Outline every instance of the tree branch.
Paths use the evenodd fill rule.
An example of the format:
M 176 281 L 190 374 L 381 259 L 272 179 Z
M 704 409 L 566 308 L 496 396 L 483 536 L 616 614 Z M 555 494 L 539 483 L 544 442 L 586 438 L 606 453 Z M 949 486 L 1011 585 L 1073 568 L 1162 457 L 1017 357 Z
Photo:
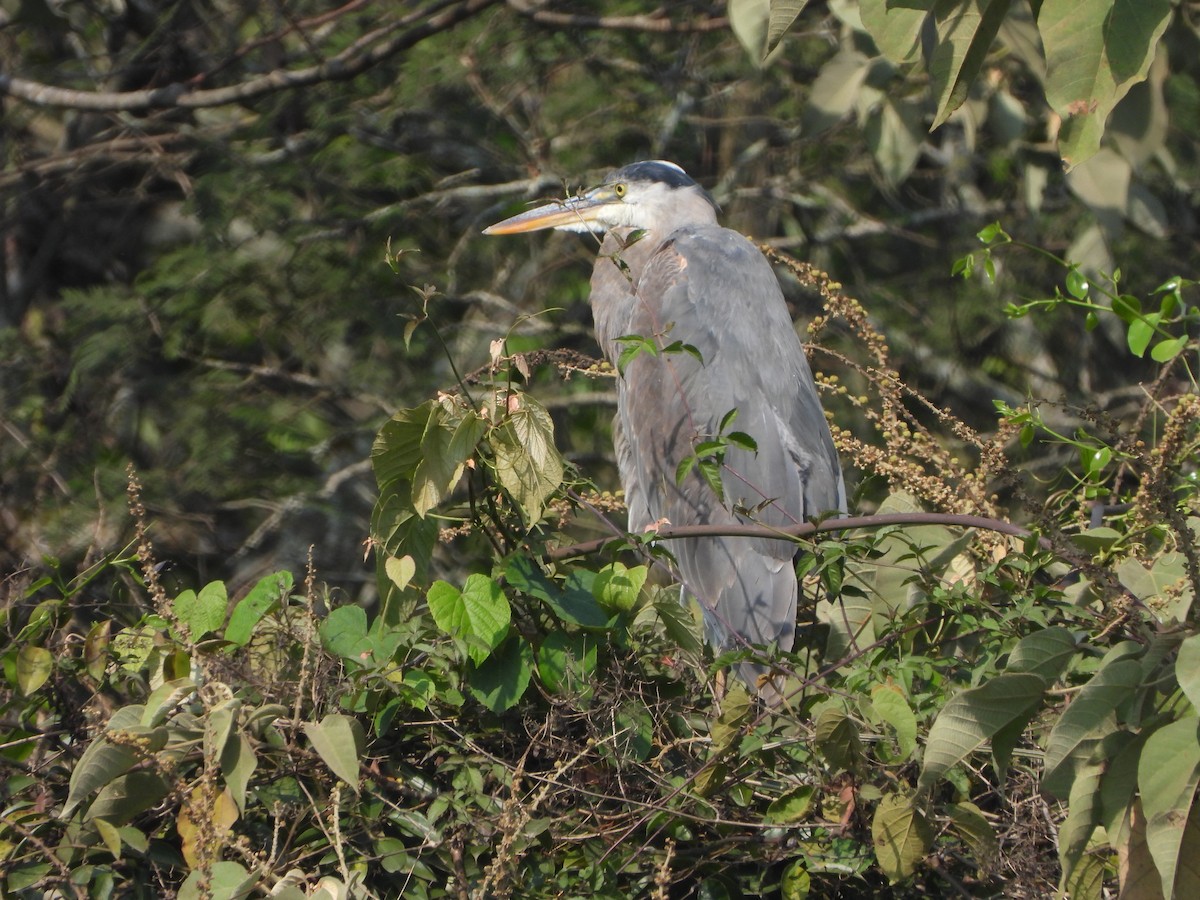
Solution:
M 349 80 L 384 60 L 408 49 L 423 40 L 477 14 L 502 0 L 464 0 L 445 11 L 432 16 L 389 40 L 368 47 L 369 41 L 359 40 L 341 53 L 318 65 L 296 70 L 278 69 L 260 77 L 225 87 L 209 89 L 194 89 L 186 83 L 176 83 L 162 87 L 125 92 L 98 92 L 61 88 L 0 73 L 0 92 L 36 106 L 110 112 L 123 111 L 128 112 L 164 108 L 205 108 L 245 102 L 273 93 L 328 81 Z M 376 31 L 375 36 L 420 18 L 421 13 Z
M 544 9 L 537 3 L 530 0 L 508 0 L 509 8 L 537 23 L 560 28 L 584 28 L 666 33 L 689 33 L 722 30 L 729 28 L 729 19 L 725 17 L 711 17 L 688 22 L 676 23 L 666 16 L 666 7 L 661 7 L 647 14 L 626 16 L 604 16 L 573 14 Z
M 1031 537 L 1031 531 L 1008 521 L 975 515 L 940 513 L 890 513 L 884 514 L 826 519 L 818 523 L 809 522 L 784 528 L 775 528 L 758 525 L 709 525 L 669 526 L 659 529 L 654 535 L 655 540 L 670 540 L 698 537 L 804 538 L 819 534 L 865 528 L 878 528 L 894 525 L 947 525 L 968 528 L 978 528 L 1021 538 Z M 603 538 L 547 550 L 545 555 L 552 560 L 593 553 L 612 542 L 613 538 Z M 1038 542 L 1041 549 L 1054 550 L 1048 538 L 1039 537 Z

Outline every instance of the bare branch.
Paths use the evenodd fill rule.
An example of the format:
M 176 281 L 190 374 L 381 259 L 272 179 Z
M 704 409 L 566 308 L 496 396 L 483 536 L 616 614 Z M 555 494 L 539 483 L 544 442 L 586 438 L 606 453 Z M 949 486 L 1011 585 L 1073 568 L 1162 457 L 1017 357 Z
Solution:
M 60 88 L 0 73 L 0 92 L 35 106 L 56 107 L 96 111 L 140 111 L 159 108 L 205 108 L 244 102 L 277 92 L 329 81 L 349 80 L 384 60 L 408 49 L 423 40 L 476 15 L 501 0 L 463 0 L 450 8 L 429 18 L 387 41 L 372 45 L 368 39 L 357 41 L 341 53 L 318 65 L 296 70 L 278 69 L 260 77 L 225 87 L 209 89 L 195 89 L 187 83 L 175 83 L 164 87 L 124 92 L 99 92 Z M 419 19 L 423 13 L 379 29 L 369 37 L 379 38 L 383 33 Z M 446 5 L 438 2 L 433 8 Z
M 666 7 L 661 7 L 647 14 L 627 16 L 603 16 L 572 14 L 545 9 L 539 4 L 530 0 L 508 0 L 508 6 L 520 14 L 538 23 L 555 27 L 563 27 L 667 33 L 685 33 L 706 32 L 729 29 L 728 17 L 711 17 L 677 23 L 666 16 Z

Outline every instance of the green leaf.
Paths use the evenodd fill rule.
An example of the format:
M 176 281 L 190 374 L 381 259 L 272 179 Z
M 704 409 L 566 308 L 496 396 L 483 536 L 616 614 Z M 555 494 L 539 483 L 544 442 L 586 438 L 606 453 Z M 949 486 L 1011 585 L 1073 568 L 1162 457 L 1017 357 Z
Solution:
M 1011 0 L 937 0 L 933 8 L 934 27 L 937 37 L 929 63 L 929 72 L 937 107 L 931 130 L 940 127 L 965 100 L 1008 10 Z
M 598 649 L 598 639 L 593 633 L 554 631 L 549 634 L 537 650 L 537 666 L 540 679 L 550 692 L 565 694 L 584 699 L 591 697 L 594 689 L 593 684 L 597 663 Z
M 1064 121 L 1059 134 L 1059 153 L 1069 166 L 1079 165 L 1097 152 L 1108 115 L 1133 84 L 1144 79 L 1154 57 L 1156 46 L 1171 17 L 1171 0 L 1043 0 L 1038 16 L 1038 28 L 1042 38 L 1047 66 L 1045 89 L 1047 100 Z
M 198 594 L 190 590 L 185 590 L 176 597 L 172 605 L 176 616 L 187 628 L 191 641 L 196 641 L 208 633 L 218 631 L 225 620 L 228 602 L 225 583 L 221 581 L 213 581 L 204 585 Z
M 96 829 L 106 847 L 115 859 L 121 859 L 121 847 L 122 843 L 119 829 L 115 826 L 102 818 L 94 818 L 90 821 Z
M 1181 353 L 1188 344 L 1188 335 L 1182 335 L 1175 338 L 1164 339 L 1156 344 L 1151 351 L 1151 357 L 1155 362 L 1166 363 L 1173 359 Z
M 780 881 L 781 900 L 807 900 L 811 891 L 811 878 L 805 863 L 805 859 L 801 857 L 793 861 L 785 868 Z
M 1116 729 L 1111 717 L 1116 707 L 1129 698 L 1142 683 L 1142 666 L 1136 659 L 1116 659 L 1104 666 L 1083 687 L 1055 724 L 1048 738 L 1044 761 L 1043 789 L 1059 797 L 1067 797 L 1077 769 L 1090 753 L 1091 742 Z
M 505 572 L 505 578 L 512 587 L 547 604 L 561 621 L 592 628 L 605 627 L 608 623 L 608 615 L 600 605 L 592 590 L 582 587 L 574 577 L 569 579 L 562 589 L 549 579 L 531 558 L 517 555 L 510 563 Z
M 932 846 L 933 832 L 924 815 L 917 809 L 913 797 L 896 794 L 888 794 L 883 797 L 876 808 L 872 823 L 872 837 L 877 860 L 884 873 L 893 884 L 911 877 Z
M 524 694 L 530 681 L 535 665 L 534 654 L 526 641 L 514 636 L 507 641 L 482 664 L 469 673 L 469 688 L 472 695 L 494 713 L 500 713 L 514 706 Z
M 805 785 L 794 789 L 777 798 L 770 803 L 764 817 L 764 823 L 784 825 L 804 821 L 812 807 L 816 790 L 814 786 Z
M 508 633 L 511 619 L 511 611 L 508 601 L 499 585 L 484 575 L 477 573 L 470 575 L 461 592 L 444 581 L 435 582 L 428 591 L 427 601 L 435 622 L 445 632 L 466 641 L 468 654 L 476 665 L 481 664 L 504 639 Z
M 991 824 L 976 805 L 968 801 L 962 801 L 948 808 L 950 831 L 956 834 L 971 850 L 972 860 L 984 867 L 996 859 L 998 852 L 998 843 L 995 832 Z
M 1067 274 L 1065 283 L 1068 293 L 1072 296 L 1080 300 L 1085 299 L 1088 295 L 1090 290 L 1090 286 L 1086 277 L 1078 268 L 1072 267 Z
M 903 182 L 910 174 L 917 163 L 926 134 L 923 105 L 915 101 L 885 98 L 868 119 L 864 131 L 868 147 L 887 184 L 893 187 Z
M 815 747 L 821 755 L 835 770 L 850 770 L 861 755 L 861 742 L 857 727 L 846 711 L 837 703 L 824 706 L 815 718 L 813 741 Z
M 592 593 L 603 608 L 610 611 L 629 612 L 635 607 L 648 575 L 648 568 L 644 565 L 628 568 L 623 563 L 614 562 L 605 566 L 598 571 L 592 585 Z
M 1131 353 L 1139 358 L 1143 357 L 1148 346 L 1155 334 L 1155 326 L 1149 318 L 1144 316 L 1133 320 L 1128 326 L 1127 337 L 1128 346 Z
M 367 617 L 366 612 L 362 607 L 355 605 L 334 608 L 319 627 L 319 632 L 324 648 L 339 658 L 360 664 L 364 661 L 360 657 L 366 650 Z
M 1014 673 L 1031 673 L 1041 676 L 1049 684 L 1056 682 L 1078 651 L 1078 644 L 1073 634 L 1065 628 L 1055 626 L 1042 629 L 1025 636 L 1011 652 L 1004 671 Z
M 244 735 L 237 733 L 225 742 L 219 760 L 222 773 L 228 792 L 237 807 L 239 814 L 244 816 L 246 809 L 246 801 L 250 779 L 257 767 L 257 758 L 251 743 Z
M 257 873 L 248 873 L 246 869 L 236 862 L 221 861 L 213 864 L 209 873 L 199 869 L 193 870 L 180 888 L 177 896 L 179 900 L 242 900 L 250 896 L 259 879 Z
M 924 763 L 918 782 L 918 792 L 925 793 L 954 766 L 980 748 L 1003 728 L 1027 721 L 1041 703 L 1047 684 L 1041 676 L 1027 673 L 1003 673 L 978 687 L 964 691 L 948 701 L 930 729 L 925 752 Z
M 167 721 L 169 715 L 177 711 L 177 707 L 195 693 L 197 686 L 191 678 L 182 678 L 163 683 L 151 693 L 145 704 L 139 724 L 152 727 L 160 725 Z
M 16 663 L 17 686 L 25 696 L 30 696 L 40 688 L 49 678 L 53 671 L 54 663 L 54 656 L 48 649 L 34 645 L 25 645 L 18 651 Z
M 1174 891 L 1178 866 L 1195 867 L 1195 861 L 1182 859 L 1180 852 L 1194 806 L 1196 788 L 1200 778 L 1200 717 L 1192 716 L 1168 724 L 1150 735 L 1142 751 L 1138 768 L 1138 784 L 1146 820 L 1146 841 L 1162 881 L 1164 897 L 1183 896 Z
M 398 481 L 411 482 L 422 459 L 422 440 L 430 419 L 440 407 L 433 401 L 428 401 L 417 408 L 400 410 L 380 429 L 373 444 L 371 455 L 373 467 L 379 487 L 383 489 Z
M 519 406 L 511 412 L 503 424 L 493 430 L 491 437 L 495 458 L 497 477 L 504 488 L 521 508 L 527 524 L 532 525 L 540 519 L 548 499 L 559 487 L 563 479 L 562 460 L 554 444 L 553 422 L 548 412 L 528 395 L 520 395 Z
M 132 746 L 111 743 L 102 735 L 91 742 L 72 769 L 68 795 L 62 817 L 67 818 L 81 803 L 83 799 L 125 773 L 138 762 L 165 746 L 168 734 L 165 728 L 150 729 L 139 724 L 145 709 L 141 704 L 118 708 L 109 721 L 105 732 L 126 732 L 141 738 L 142 742 L 136 751 Z
M 310 722 L 304 724 L 304 731 L 315 750 L 333 774 L 351 787 L 355 792 L 359 793 L 360 761 L 364 739 L 361 728 L 356 719 L 338 714 L 331 714 L 324 717 L 320 723 Z
M 243 646 L 250 641 L 255 627 L 267 613 L 278 606 L 290 592 L 293 586 L 293 577 L 290 571 L 280 571 L 267 576 L 259 580 L 244 598 L 237 603 L 231 615 L 224 636 L 226 640 L 238 646 Z
M 713 755 L 721 755 L 733 751 L 741 740 L 745 727 L 751 720 L 751 702 L 748 690 L 742 682 L 738 681 L 731 685 L 722 703 L 719 715 L 711 722 L 710 729 L 711 746 Z
M 455 429 L 448 419 L 448 413 L 439 405 L 435 405 L 430 412 L 420 439 L 421 458 L 412 474 L 412 505 L 418 515 L 424 516 L 441 502 L 458 481 L 463 468 L 461 459 L 457 462 L 451 457 L 450 448 Z
M 90 804 L 84 817 L 89 823 L 95 816 L 115 825 L 122 825 L 154 807 L 171 794 L 173 786 L 166 781 L 160 773 L 147 769 L 137 769 L 125 775 L 117 777 L 100 789 L 94 801 Z M 134 846 L 138 833 L 136 829 L 121 828 L 123 839 L 127 845 Z M 145 839 L 142 838 L 141 850 L 145 851 Z

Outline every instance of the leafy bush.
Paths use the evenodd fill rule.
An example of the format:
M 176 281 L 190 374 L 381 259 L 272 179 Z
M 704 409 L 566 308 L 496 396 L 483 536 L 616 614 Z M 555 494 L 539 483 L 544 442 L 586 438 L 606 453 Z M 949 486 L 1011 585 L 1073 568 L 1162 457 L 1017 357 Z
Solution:
M 1153 305 L 1120 291 L 1117 273 L 1099 287 L 1067 265 L 1063 292 L 1011 308 L 1015 316 L 1060 306 L 1082 310 L 1084 327 L 1119 322 L 1135 355 L 1150 349 L 1161 368 L 1135 418 L 1061 435 L 1048 424 L 1047 404 L 1001 408 L 998 436 L 985 439 L 905 386 L 861 309 L 822 274 L 791 264 L 827 303 L 813 330 L 855 335 L 856 351 L 817 351 L 844 371 L 822 378 L 832 404 L 843 404 L 871 427 L 836 436 L 867 484 L 886 483 L 891 493 L 869 520 L 814 525 L 800 567 L 810 612 L 796 651 L 763 659 L 786 675 L 783 705 L 764 709 L 736 681 L 714 689 L 714 673 L 749 650 L 711 658 L 696 615 L 656 573 L 669 558 L 670 532 L 630 537 L 605 519 L 615 504 L 557 456 L 550 416 L 521 385 L 542 358 L 580 372 L 580 361 L 508 353 L 500 340 L 487 369 L 461 378 L 457 390 L 395 415 L 380 431 L 372 457 L 380 490 L 374 536 L 382 603 L 374 614 L 281 571 L 234 600 L 221 582 L 169 591 L 156 563 L 136 477 L 129 482 L 139 546 L 70 577 L 55 568 L 8 581 L 4 762 L 14 773 L 5 781 L 4 878 L 8 895 L 237 897 L 269 888 L 274 896 L 782 896 L 1043 895 L 1057 888 L 1091 898 L 1115 878 L 1128 897 L 1191 896 L 1197 887 L 1191 849 L 1199 834 L 1194 798 L 1200 775 L 1200 642 L 1195 625 L 1200 442 L 1195 385 L 1187 368 L 1196 314 L 1184 279 L 1162 286 Z M 1019 502 L 1023 469 L 1006 456 L 1065 446 L 1072 452 L 1028 531 L 999 520 L 998 482 Z M 990 277 L 1009 239 L 995 226 L 981 234 L 987 248 L 957 268 Z M 591 520 L 613 533 L 581 545 Z

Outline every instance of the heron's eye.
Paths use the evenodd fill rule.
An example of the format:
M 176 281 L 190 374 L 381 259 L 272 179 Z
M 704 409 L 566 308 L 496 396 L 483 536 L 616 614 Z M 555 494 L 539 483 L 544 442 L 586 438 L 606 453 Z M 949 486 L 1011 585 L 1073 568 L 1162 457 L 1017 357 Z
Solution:
M 618 198 L 624 198 L 626 194 L 626 185 L 623 183 L 619 183 L 615 185 L 614 190 L 615 193 Z

